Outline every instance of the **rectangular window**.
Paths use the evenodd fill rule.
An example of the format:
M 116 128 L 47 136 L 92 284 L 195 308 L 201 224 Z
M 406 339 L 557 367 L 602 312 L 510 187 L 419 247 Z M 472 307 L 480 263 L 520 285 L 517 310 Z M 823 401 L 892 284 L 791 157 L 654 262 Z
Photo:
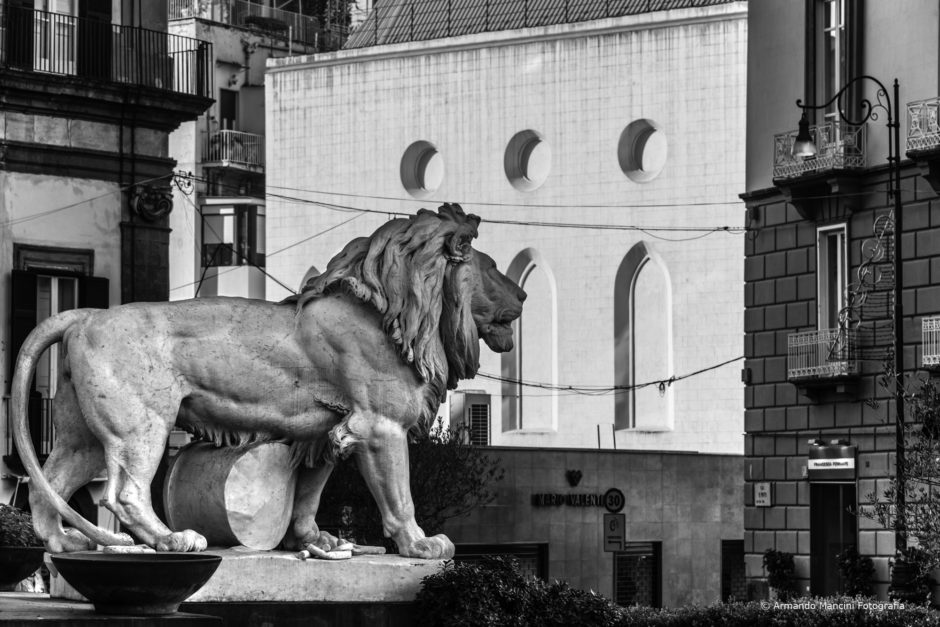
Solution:
M 263 206 L 249 205 L 205 205 L 202 210 L 202 237 L 203 267 L 252 265 L 262 268 L 265 264 L 265 215 Z
M 486 446 L 490 445 L 489 438 L 490 407 L 489 402 L 484 403 L 478 402 L 470 402 L 467 412 L 467 424 L 469 432 L 470 444 L 480 446 Z
M 818 228 L 817 245 L 818 310 L 817 317 L 819 329 L 834 329 L 839 327 L 839 314 L 846 303 L 847 277 L 847 267 L 846 224 L 833 227 Z
M 658 607 L 662 607 L 661 592 L 661 542 L 626 542 L 623 551 L 614 553 L 614 600 L 617 604 L 625 606 L 635 605 Z
M 841 89 L 847 79 L 847 66 L 845 20 L 845 3 L 841 0 L 824 0 L 823 5 L 823 40 L 822 44 L 823 56 L 823 97 L 827 100 Z M 825 113 L 826 118 L 838 119 L 837 103 L 833 103 Z
M 807 39 L 805 99 L 808 103 L 821 104 L 827 102 L 854 77 L 860 74 L 861 44 L 862 31 L 861 24 L 862 12 L 854 0 L 807 0 Z M 853 86 L 841 101 L 843 110 L 852 114 L 858 113 L 859 92 Z M 829 108 L 821 113 L 824 119 L 814 119 L 815 123 L 838 120 L 838 102 L 833 102 Z
M 76 308 L 78 304 L 78 277 L 72 277 L 39 275 L 37 279 L 36 324 L 55 314 Z M 37 365 L 35 377 L 35 388 L 45 398 L 54 398 L 56 390 L 56 381 L 59 345 L 55 344 L 42 354 Z

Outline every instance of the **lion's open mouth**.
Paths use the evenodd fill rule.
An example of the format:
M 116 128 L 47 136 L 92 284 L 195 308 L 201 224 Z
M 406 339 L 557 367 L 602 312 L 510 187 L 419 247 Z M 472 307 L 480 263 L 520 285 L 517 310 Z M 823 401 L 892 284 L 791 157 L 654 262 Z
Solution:
M 513 333 L 510 324 L 488 323 L 481 326 L 481 336 L 488 347 L 495 352 L 507 352 L 513 349 Z

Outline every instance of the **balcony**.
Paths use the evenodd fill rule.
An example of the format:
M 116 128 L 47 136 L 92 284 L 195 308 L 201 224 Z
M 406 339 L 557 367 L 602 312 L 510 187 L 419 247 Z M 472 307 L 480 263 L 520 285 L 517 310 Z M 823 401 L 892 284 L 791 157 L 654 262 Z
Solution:
M 825 198 L 832 196 L 852 197 L 857 188 L 858 178 L 866 164 L 867 150 L 867 125 L 856 126 L 837 121 L 831 121 L 818 125 L 810 126 L 809 131 L 818 151 L 814 157 L 793 157 L 792 150 L 798 131 L 794 130 L 774 135 L 774 158 L 773 169 L 774 183 L 804 219 L 814 220 Z M 853 204 L 846 202 L 845 209 L 852 211 Z
M 3 7 L 0 29 L 0 68 L 30 72 L 34 75 L 55 75 L 79 77 L 100 83 L 141 86 L 174 93 L 208 98 L 212 93 L 211 43 L 138 27 L 116 25 L 109 22 L 23 8 L 6 3 Z
M 925 368 L 935 368 L 940 367 L 940 316 L 932 316 L 922 318 L 922 366 Z
M 907 103 L 908 121 L 907 151 L 934 149 L 940 147 L 940 123 L 937 118 L 940 114 L 940 97 Z
M 228 130 L 223 130 L 209 135 L 204 146 L 202 161 L 204 166 L 228 167 L 257 172 L 263 172 L 265 156 L 264 135 Z
M 270 34 L 314 47 L 318 51 L 338 50 L 347 38 L 347 28 L 338 24 L 321 25 L 319 20 L 315 17 L 272 7 L 246 0 L 168 0 L 168 16 L 170 20 L 197 18 L 222 24 L 260 29 Z
M 807 389 L 831 385 L 840 388 L 836 391 L 844 392 L 846 382 L 855 380 L 859 373 L 859 364 L 857 356 L 857 338 L 854 330 L 844 330 L 836 328 L 789 334 L 788 341 L 787 376 L 789 381 L 800 387 L 804 394 L 809 395 Z
M 907 103 L 908 120 L 908 130 L 906 146 L 908 157 L 915 161 L 925 178 L 931 185 L 935 192 L 940 193 L 940 118 L 940 98 L 934 98 Z
M 836 170 L 859 169 L 865 167 L 866 159 L 866 125 L 854 126 L 839 122 L 831 121 L 823 124 L 810 126 L 809 130 L 818 151 L 817 155 L 809 158 L 793 157 L 792 150 L 798 131 L 794 130 L 774 135 L 774 162 L 773 175 L 775 179 L 798 177 L 806 174 Z

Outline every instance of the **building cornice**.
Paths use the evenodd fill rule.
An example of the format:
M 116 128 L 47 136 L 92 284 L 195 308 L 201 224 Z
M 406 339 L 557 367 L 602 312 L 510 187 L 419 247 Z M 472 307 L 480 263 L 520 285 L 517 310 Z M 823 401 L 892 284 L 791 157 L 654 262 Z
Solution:
M 490 32 L 429 40 L 366 47 L 318 54 L 293 57 L 271 58 L 267 59 L 267 74 L 389 59 L 396 59 L 443 53 L 449 53 L 490 48 L 606 35 L 637 31 L 661 29 L 723 21 L 747 20 L 747 2 L 739 2 L 695 8 L 646 13 L 581 22 L 558 24 L 549 26 Z

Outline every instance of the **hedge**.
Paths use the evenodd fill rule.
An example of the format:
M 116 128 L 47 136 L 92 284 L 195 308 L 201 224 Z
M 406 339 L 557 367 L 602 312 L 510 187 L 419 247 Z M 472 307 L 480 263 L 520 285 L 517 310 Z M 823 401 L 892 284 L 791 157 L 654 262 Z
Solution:
M 854 626 L 903 627 L 940 626 L 940 613 L 923 606 L 882 602 L 864 598 L 803 598 L 782 602 L 717 603 L 705 606 L 659 609 L 644 607 L 621 607 L 595 592 L 575 589 L 562 582 L 549 583 L 525 576 L 513 559 L 487 557 L 480 563 L 447 563 L 441 571 L 424 578 L 422 588 L 417 596 L 417 624 L 430 627 L 443 626 L 583 627 L 676 626 L 708 627 L 797 626 Z

